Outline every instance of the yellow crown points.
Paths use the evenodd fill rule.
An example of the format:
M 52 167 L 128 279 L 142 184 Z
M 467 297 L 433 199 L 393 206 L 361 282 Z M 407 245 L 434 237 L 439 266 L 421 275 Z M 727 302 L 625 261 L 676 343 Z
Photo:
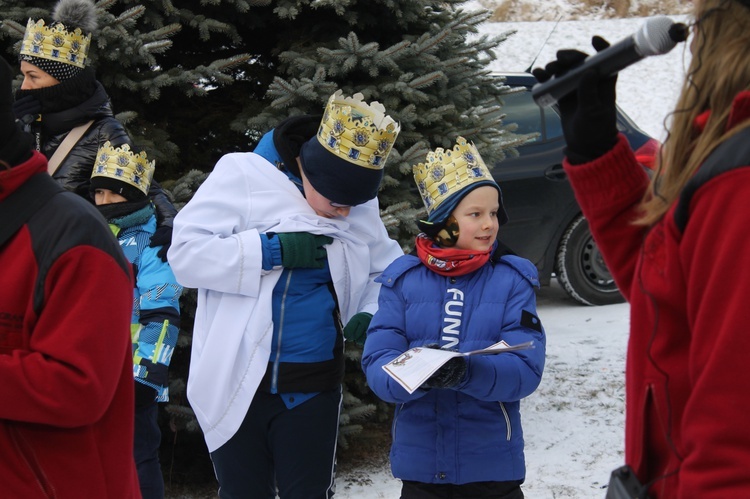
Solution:
M 80 28 L 70 31 L 61 23 L 55 23 L 46 27 L 44 20 L 33 21 L 29 18 L 19 54 L 36 57 L 69 64 L 83 69 L 86 64 L 91 41 L 91 34 L 85 35 Z
M 130 146 L 126 144 L 118 148 L 112 147 L 108 140 L 98 151 L 93 171 L 92 177 L 106 177 L 124 182 L 135 187 L 147 195 L 155 168 L 155 161 L 148 161 L 145 151 L 135 153 L 130 150 Z
M 474 183 L 486 181 L 494 181 L 489 170 L 485 164 L 475 146 L 459 136 L 453 148 L 446 150 L 438 148 L 428 153 L 425 162 L 417 164 L 413 168 L 414 178 L 423 201 L 429 215 L 444 201 L 457 192 Z
M 392 148 L 401 126 L 385 112 L 384 106 L 376 101 L 369 103 L 364 102 L 362 93 L 358 93 L 351 97 L 344 97 L 342 91 L 340 89 L 329 98 L 317 135 L 319 143 L 330 152 L 351 163 L 364 167 L 377 170 L 383 169 L 388 155 Z

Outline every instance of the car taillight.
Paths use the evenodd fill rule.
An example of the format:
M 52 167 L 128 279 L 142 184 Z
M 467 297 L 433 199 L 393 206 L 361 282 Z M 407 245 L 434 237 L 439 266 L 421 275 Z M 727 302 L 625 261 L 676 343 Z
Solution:
M 639 163 L 652 170 L 655 168 L 657 158 L 661 144 L 655 139 L 651 138 L 644 143 L 641 147 L 634 151 L 636 159 Z

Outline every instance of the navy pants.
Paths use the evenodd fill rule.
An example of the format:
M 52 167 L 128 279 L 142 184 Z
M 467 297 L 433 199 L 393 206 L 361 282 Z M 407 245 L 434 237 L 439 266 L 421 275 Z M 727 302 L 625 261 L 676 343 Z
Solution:
M 459 485 L 455 484 L 435 484 L 410 481 L 403 481 L 401 499 L 523 499 L 524 495 L 519 482 L 476 482 Z
M 211 454 L 217 479 L 219 483 L 219 498 L 224 499 L 275 499 L 277 492 L 280 499 L 328 499 L 334 496 L 335 457 L 342 393 L 340 389 L 323 392 L 289 410 L 278 395 L 261 392 L 256 393 L 241 426 L 231 439 Z
M 141 492 L 143 499 L 164 499 L 164 483 L 159 458 L 159 451 L 161 436 L 157 418 L 158 414 L 158 405 L 156 401 L 135 409 L 134 448 L 134 456 Z

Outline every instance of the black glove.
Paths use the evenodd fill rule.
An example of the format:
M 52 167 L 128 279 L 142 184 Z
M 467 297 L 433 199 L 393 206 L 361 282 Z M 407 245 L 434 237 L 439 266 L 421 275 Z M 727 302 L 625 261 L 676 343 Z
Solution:
M 567 145 L 565 152 L 570 164 L 580 164 L 588 162 L 601 156 L 613 148 L 617 141 L 618 130 L 616 124 L 616 87 L 617 75 L 600 75 L 594 68 L 583 73 L 578 89 L 558 100 L 563 131 Z M 559 77 L 583 62 L 588 54 L 575 50 L 562 50 L 557 52 L 557 59 L 546 65 L 544 69 L 538 68 L 533 70 L 534 76 L 541 82 L 547 81 L 554 76 Z M 609 47 L 609 42 L 598 36 L 593 36 L 592 45 L 599 52 Z
M 32 156 L 33 139 L 31 135 L 23 132 L 17 124 L 12 111 L 13 96 L 12 91 L 12 69 L 4 58 L 0 56 L 0 160 L 11 166 L 15 166 L 28 160 Z
M 358 345 L 363 346 L 365 342 L 369 325 L 373 316 L 369 313 L 365 312 L 361 312 L 356 314 L 352 317 L 344 328 L 343 333 L 346 340 L 356 343 Z
M 33 95 L 25 95 L 13 103 L 13 112 L 17 120 L 21 120 L 24 124 L 28 124 L 34 121 L 41 112 L 42 108 L 41 102 Z
M 324 268 L 327 255 L 324 245 L 330 244 L 333 240 L 330 236 L 316 235 L 305 232 L 295 232 L 293 233 L 278 233 L 282 256 L 282 266 L 286 268 L 315 268 L 319 269 Z
M 463 381 L 467 371 L 467 365 L 465 357 L 461 356 L 452 358 L 444 364 L 429 378 L 420 386 L 423 388 L 451 388 L 456 386 Z M 425 345 L 429 348 L 438 348 L 437 345 Z
M 167 225 L 163 225 L 158 227 L 150 239 L 149 247 L 157 247 L 161 246 L 161 249 L 157 252 L 157 256 L 164 262 L 167 262 L 167 253 L 170 246 L 171 246 L 173 227 Z
M 135 381 L 135 408 L 141 408 L 148 405 L 156 400 L 157 392 L 154 388 L 139 382 Z

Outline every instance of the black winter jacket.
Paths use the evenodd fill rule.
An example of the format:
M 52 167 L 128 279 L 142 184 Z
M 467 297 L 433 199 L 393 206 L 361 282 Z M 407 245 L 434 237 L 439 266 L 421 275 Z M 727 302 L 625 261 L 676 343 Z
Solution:
M 93 71 L 46 89 L 17 92 L 19 97 L 28 94 L 35 95 L 42 103 L 41 121 L 33 122 L 29 131 L 38 135 L 37 147 L 49 160 L 67 135 L 72 129 L 89 121 L 95 120 L 61 163 L 53 176 L 65 189 L 76 193 L 87 199 L 92 199 L 89 192 L 90 180 L 99 147 L 108 141 L 116 148 L 126 144 L 133 144 L 123 125 L 115 118 L 109 97 L 101 84 L 93 78 Z M 152 181 L 149 193 L 156 207 L 158 224 L 171 226 L 176 210 L 156 180 Z

